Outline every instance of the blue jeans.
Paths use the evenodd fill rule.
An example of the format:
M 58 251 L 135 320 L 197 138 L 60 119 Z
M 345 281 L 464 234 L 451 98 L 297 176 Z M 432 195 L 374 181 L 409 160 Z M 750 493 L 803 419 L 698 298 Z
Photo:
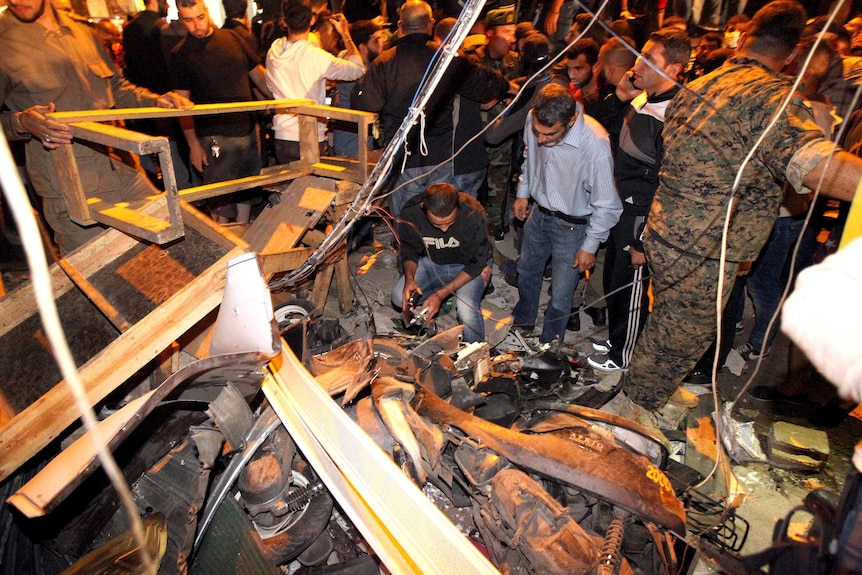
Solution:
M 544 314 L 544 324 L 540 342 L 547 343 L 558 337 L 561 342 L 565 335 L 566 324 L 571 311 L 572 298 L 579 279 L 579 272 L 573 265 L 577 253 L 586 235 L 587 225 L 575 225 L 553 216 L 547 215 L 533 208 L 525 223 L 518 267 L 518 282 L 519 300 L 513 311 L 514 324 L 533 325 L 537 316 L 544 269 L 549 257 L 551 261 L 552 279 L 552 295 Z
M 485 169 L 463 174 L 453 175 L 455 187 L 460 191 L 466 193 L 475 198 L 486 176 L 487 170 Z
M 767 335 L 767 327 L 778 307 L 785 286 L 788 281 L 793 250 L 803 228 L 804 218 L 779 217 L 767 242 L 762 250 L 747 279 L 747 288 L 753 302 L 756 316 L 755 323 L 747 341 L 759 350 L 765 341 L 769 350 L 779 326 L 779 321 L 775 322 Z M 805 246 L 801 246 L 794 276 L 810 262 L 810 258 L 805 258 Z
M 438 183 L 453 183 L 453 170 L 451 161 L 439 166 L 426 166 L 411 168 L 406 168 L 393 177 L 390 189 L 395 191 L 389 196 L 389 210 L 393 215 L 398 216 L 406 203 L 413 197 L 422 193 L 428 186 Z
M 481 308 L 481 302 L 486 286 L 484 279 L 480 274 L 456 291 L 456 310 L 459 321 L 464 325 L 463 338 L 464 342 L 473 342 L 484 341 L 484 320 Z M 419 260 L 417 269 L 414 279 L 421 290 L 423 295 L 422 301 L 454 279 L 464 268 L 464 264 L 437 264 L 425 257 Z M 403 292 L 405 281 L 403 274 L 391 291 L 391 299 L 394 306 L 398 308 L 403 308 Z

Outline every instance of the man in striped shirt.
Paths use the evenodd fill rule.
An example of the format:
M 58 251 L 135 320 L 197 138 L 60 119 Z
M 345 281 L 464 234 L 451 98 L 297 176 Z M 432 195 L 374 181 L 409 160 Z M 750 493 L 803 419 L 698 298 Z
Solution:
M 513 311 L 515 327 L 532 329 L 537 316 L 544 268 L 550 257 L 552 296 L 545 311 L 540 344 L 563 339 L 579 272 L 592 268 L 599 244 L 608 238 L 609 231 L 617 222 L 622 212 L 622 204 L 614 185 L 612 156 L 607 132 L 592 118 L 586 115 L 567 89 L 556 84 L 548 84 L 541 89 L 526 121 L 524 133 L 525 157 L 513 209 L 517 218 L 526 220 L 518 270 L 519 300 Z M 534 208 L 529 209 L 530 197 Z

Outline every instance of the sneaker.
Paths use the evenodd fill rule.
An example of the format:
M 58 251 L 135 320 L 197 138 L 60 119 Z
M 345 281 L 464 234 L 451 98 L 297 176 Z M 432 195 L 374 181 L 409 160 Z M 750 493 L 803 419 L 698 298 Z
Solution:
M 752 361 L 761 358 L 760 350 L 760 346 L 756 346 L 749 342 L 736 347 L 733 349 L 746 361 Z M 765 357 L 769 355 L 770 350 L 768 347 L 761 356 Z
M 594 354 L 589 356 L 588 357 L 588 364 L 595 369 L 603 371 L 615 371 L 625 369 L 614 362 L 607 354 Z
M 535 324 L 521 324 L 513 323 L 511 330 L 516 332 L 525 337 L 529 337 L 535 329 Z
M 600 340 L 592 339 L 591 341 L 593 349 L 597 352 L 604 354 L 607 354 L 611 349 L 612 345 L 609 339 L 604 340 Z

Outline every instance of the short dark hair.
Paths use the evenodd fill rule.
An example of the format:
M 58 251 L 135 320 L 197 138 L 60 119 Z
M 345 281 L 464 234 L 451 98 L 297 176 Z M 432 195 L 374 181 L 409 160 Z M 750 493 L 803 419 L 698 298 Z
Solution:
M 541 126 L 551 127 L 560 124 L 566 124 L 574 117 L 577 110 L 577 103 L 568 89 L 556 83 L 549 83 L 540 89 L 534 102 L 533 109 L 534 116 Z
M 351 38 L 356 45 L 367 44 L 371 38 L 381 27 L 372 20 L 359 20 L 349 25 L 349 30 Z
M 775 0 L 757 11 L 746 29 L 746 34 L 749 39 L 748 48 L 755 52 L 778 58 L 785 58 L 791 54 L 799 41 L 806 22 L 806 14 L 804 8 L 794 0 Z
M 686 33 L 674 28 L 664 28 L 649 35 L 649 40 L 656 44 L 660 44 L 664 50 L 666 64 L 681 64 L 685 68 L 689 62 L 691 55 L 691 45 Z
M 241 19 L 246 15 L 248 4 L 248 0 L 222 0 L 223 5 L 225 12 L 226 18 L 231 19 Z
M 177 0 L 177 7 L 189 8 L 195 6 L 199 2 L 204 3 L 204 0 Z
M 597 22 L 587 29 L 594 17 L 587 13 L 580 13 L 576 15 L 573 23 L 577 24 L 578 28 L 581 32 L 585 32 L 584 38 L 589 38 L 594 40 L 597 44 L 601 45 L 607 38 L 607 34 L 602 26 Z
M 580 55 L 584 55 L 586 60 L 590 65 L 594 65 L 598 61 L 599 45 L 596 41 L 591 38 L 582 38 L 574 43 L 570 49 L 566 53 L 567 58 L 575 59 Z
M 522 51 L 521 60 L 523 71 L 529 75 L 537 71 L 548 63 L 550 52 L 550 43 L 547 36 L 539 32 L 535 32 L 525 37 Z
M 446 39 L 457 22 L 457 19 L 450 17 L 440 19 L 434 27 L 433 36 L 440 39 L 441 42 Z
M 310 30 L 311 23 L 313 16 L 310 0 L 282 0 L 282 13 L 285 24 L 289 31 L 293 33 L 298 33 Z
M 450 215 L 458 206 L 458 200 L 459 192 L 452 184 L 446 183 L 438 183 L 430 186 L 424 191 L 423 196 L 422 207 L 436 217 L 445 217 Z

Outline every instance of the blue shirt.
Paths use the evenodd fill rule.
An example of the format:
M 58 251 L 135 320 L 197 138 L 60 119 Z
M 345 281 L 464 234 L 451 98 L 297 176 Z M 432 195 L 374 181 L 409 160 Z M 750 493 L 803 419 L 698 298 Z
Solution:
M 586 237 L 580 248 L 589 253 L 595 253 L 601 243 L 607 239 L 611 228 L 616 224 L 623 210 L 621 201 L 616 191 L 613 176 L 613 163 L 608 134 L 597 121 L 583 113 L 582 107 L 578 104 L 577 120 L 558 143 L 552 146 L 538 146 L 532 125 L 533 112 L 529 111 L 524 128 L 525 157 L 516 194 L 518 198 L 533 198 L 538 205 L 571 216 L 589 218 Z

